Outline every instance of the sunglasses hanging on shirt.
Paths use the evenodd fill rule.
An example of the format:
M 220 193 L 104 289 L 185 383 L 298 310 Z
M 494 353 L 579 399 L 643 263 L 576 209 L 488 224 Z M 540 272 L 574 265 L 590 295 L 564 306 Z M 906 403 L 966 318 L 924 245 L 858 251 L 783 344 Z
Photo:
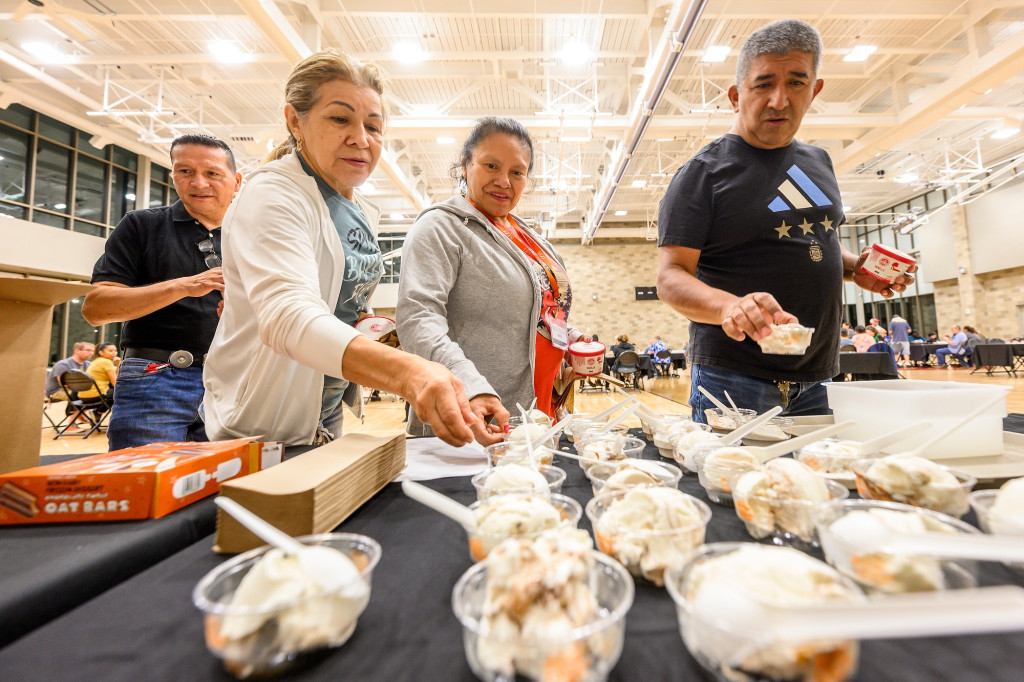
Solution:
M 222 261 L 220 255 L 216 252 L 212 238 L 207 238 L 196 245 L 204 255 L 204 260 L 208 268 L 222 267 Z

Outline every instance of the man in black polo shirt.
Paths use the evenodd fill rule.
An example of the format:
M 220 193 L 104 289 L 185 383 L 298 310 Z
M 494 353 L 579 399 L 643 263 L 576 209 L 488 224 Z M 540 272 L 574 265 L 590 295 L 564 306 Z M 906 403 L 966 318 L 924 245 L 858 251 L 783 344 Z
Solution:
M 788 415 L 828 413 L 827 394 L 822 384 L 837 374 L 843 279 L 887 297 L 904 290 L 914 277 L 902 275 L 891 285 L 859 272 L 867 250 L 856 256 L 841 245 L 838 230 L 846 218 L 831 162 L 826 150 L 794 140 L 803 117 L 824 84 L 817 76 L 823 48 L 819 33 L 805 22 L 788 19 L 774 22 L 754 32 L 742 46 L 737 63 L 737 82 L 727 93 L 737 115 L 731 131 L 702 149 L 676 173 L 659 208 L 658 297 L 691 320 L 691 403 L 694 419 L 705 421 L 704 410 L 712 405 L 698 389 L 702 387 L 721 399 L 726 389 L 739 407 L 764 411 L 781 404 Z M 796 323 L 815 328 L 812 343 L 803 355 L 767 355 L 754 342 L 771 334 L 770 324 Z
M 222 140 L 202 134 L 188 134 L 174 139 L 170 152 L 174 185 L 180 200 L 171 206 L 128 212 L 109 236 L 104 253 L 94 267 L 92 283 L 98 286 L 86 296 L 81 313 L 91 325 L 125 321 L 121 337 L 123 356 L 115 387 L 115 402 L 107 433 L 111 450 L 163 441 L 206 440 L 197 414 L 203 395 L 202 366 L 218 321 L 218 307 L 224 287 L 220 256 L 220 222 L 242 182 L 231 150 Z

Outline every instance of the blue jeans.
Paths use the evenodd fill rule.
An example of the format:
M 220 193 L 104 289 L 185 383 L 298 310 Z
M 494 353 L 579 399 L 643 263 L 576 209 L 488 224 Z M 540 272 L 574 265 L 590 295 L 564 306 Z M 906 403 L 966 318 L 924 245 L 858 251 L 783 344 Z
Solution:
M 689 402 L 692 408 L 692 417 L 695 422 L 706 423 L 705 409 L 714 408 L 714 404 L 697 389 L 702 386 L 722 402 L 728 404 L 724 394 L 726 389 L 738 408 L 750 409 L 762 413 L 778 405 L 784 406 L 780 416 L 797 416 L 830 414 L 825 386 L 830 380 L 819 382 L 789 382 L 787 404 L 783 404 L 782 382 L 763 379 L 712 366 L 693 364 L 691 370 L 691 394 Z
M 127 358 L 122 361 L 114 389 L 114 405 L 107 432 L 110 450 L 139 446 L 157 442 L 207 441 L 204 425 L 196 418 L 204 393 L 202 367 L 176 368 L 169 365 L 149 374 L 144 370 L 152 361 L 140 358 Z
M 969 367 L 971 364 L 968 353 L 961 355 L 948 348 L 940 348 L 936 351 L 936 355 L 938 362 L 938 366 L 943 367 L 946 365 L 946 356 L 953 354 L 960 359 L 960 362 Z

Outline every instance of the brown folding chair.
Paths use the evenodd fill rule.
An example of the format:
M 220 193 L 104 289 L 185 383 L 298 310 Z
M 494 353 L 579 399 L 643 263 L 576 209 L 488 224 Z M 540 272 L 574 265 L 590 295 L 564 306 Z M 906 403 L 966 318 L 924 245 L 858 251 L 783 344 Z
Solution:
M 113 403 L 100 389 L 94 378 L 82 370 L 69 370 L 62 373 L 58 378 L 58 382 L 65 394 L 73 410 L 67 425 L 57 431 L 54 439 L 66 436 L 81 436 L 86 438 L 103 426 L 110 413 Z M 90 428 L 84 433 L 65 433 L 82 417 L 90 424 Z M 80 398 L 78 394 L 94 390 L 99 394 L 95 397 Z

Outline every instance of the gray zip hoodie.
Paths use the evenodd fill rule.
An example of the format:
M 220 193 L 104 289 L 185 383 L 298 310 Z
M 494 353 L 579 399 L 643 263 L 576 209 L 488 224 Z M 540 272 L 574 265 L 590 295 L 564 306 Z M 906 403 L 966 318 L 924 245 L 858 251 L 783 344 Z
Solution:
M 496 394 L 510 414 L 517 414 L 516 402 L 528 407 L 534 397 L 533 372 L 537 321 L 541 311 L 541 291 L 529 259 L 498 229 L 464 197 L 457 196 L 423 210 L 408 234 L 402 251 L 402 270 L 396 313 L 398 332 L 403 349 L 446 366 L 464 384 L 468 398 L 484 394 Z M 412 414 L 408 430 L 414 435 L 427 435 L 431 431 Z M 550 244 L 535 234 L 535 238 L 561 265 L 562 261 Z M 570 339 L 579 334 L 570 328 Z

